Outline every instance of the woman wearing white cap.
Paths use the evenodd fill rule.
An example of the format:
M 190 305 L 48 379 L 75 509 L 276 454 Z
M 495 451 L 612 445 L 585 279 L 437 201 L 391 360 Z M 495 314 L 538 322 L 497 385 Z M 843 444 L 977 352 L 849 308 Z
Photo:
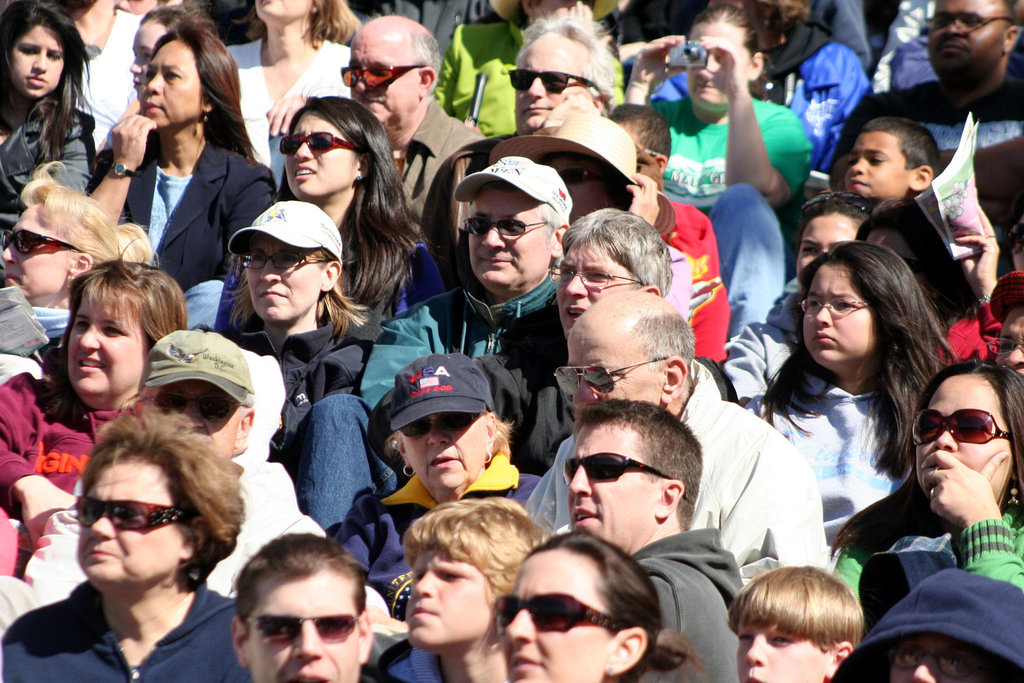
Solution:
M 345 335 L 350 325 L 362 321 L 361 309 L 345 295 L 342 277 L 342 243 L 337 229 L 330 217 L 310 203 L 292 201 L 277 203 L 258 217 L 253 226 L 238 231 L 229 242 L 230 252 L 241 257 L 242 273 L 235 295 L 232 320 L 242 330 L 225 333 L 242 347 L 262 355 L 274 355 L 281 364 L 286 389 L 281 428 L 273 440 L 271 460 L 282 462 L 293 478 L 297 475 L 306 416 L 313 403 L 332 393 L 351 393 L 362 373 L 370 344 Z

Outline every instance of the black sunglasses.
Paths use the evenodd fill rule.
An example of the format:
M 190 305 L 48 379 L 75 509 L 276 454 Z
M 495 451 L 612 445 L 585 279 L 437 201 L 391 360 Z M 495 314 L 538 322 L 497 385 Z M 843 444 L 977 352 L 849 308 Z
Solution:
M 555 372 L 556 377 L 560 378 L 570 383 L 574 382 L 577 384 L 584 381 L 596 391 L 603 394 L 608 393 L 614 389 L 615 382 L 623 375 L 634 369 L 646 364 L 667 360 L 668 357 L 659 357 L 611 370 L 604 367 L 595 365 L 589 366 L 565 366 L 557 368 Z
M 355 145 L 349 141 L 339 138 L 328 132 L 314 132 L 306 135 L 296 134 L 287 135 L 280 140 L 279 147 L 281 153 L 287 156 L 291 156 L 297 153 L 303 144 L 308 145 L 310 152 L 321 153 L 336 149 L 356 150 Z
M 354 630 L 359 617 L 348 615 L 337 615 L 317 617 L 298 617 L 286 615 L 262 615 L 254 619 L 255 628 L 260 635 L 270 641 L 285 642 L 293 641 L 302 631 L 302 624 L 307 621 L 313 622 L 321 638 L 325 642 L 337 643 L 346 640 Z
M 1024 222 L 1018 222 L 1007 232 L 1007 242 L 1010 248 L 1011 252 L 1017 252 L 1024 248 Z
M 6 249 L 12 245 L 20 253 L 26 256 L 47 248 L 54 249 L 65 249 L 76 252 L 82 252 L 77 247 L 58 239 L 22 229 L 4 232 L 0 241 L 0 249 Z
M 510 79 L 513 89 L 521 91 L 528 90 L 539 77 L 543 86 L 550 93 L 559 94 L 569 87 L 575 85 L 584 85 L 590 87 L 596 87 L 591 81 L 583 77 L 556 71 L 537 71 L 526 69 L 514 69 L 509 72 Z
M 918 445 L 929 443 L 937 439 L 943 432 L 948 431 L 958 443 L 983 444 L 997 438 L 1011 439 L 1011 434 L 999 428 L 994 417 L 986 411 L 979 409 L 960 409 L 946 417 L 936 410 L 926 409 L 918 412 L 913 423 L 913 441 Z
M 480 417 L 480 413 L 464 413 L 452 412 L 450 413 L 441 413 L 428 416 L 402 427 L 399 431 L 404 435 L 411 438 L 423 436 L 433 429 L 450 432 L 458 432 L 466 429 Z
M 646 464 L 616 453 L 597 453 L 584 458 L 572 457 L 566 460 L 563 473 L 567 484 L 571 481 L 581 466 L 590 481 L 613 481 L 619 479 L 626 471 L 631 470 L 646 472 L 667 480 L 673 478 Z
M 465 218 L 463 230 L 471 235 L 484 236 L 492 229 L 496 229 L 499 235 L 506 237 L 517 237 L 529 232 L 528 228 L 535 228 L 546 224 L 546 222 L 525 223 L 517 219 L 504 219 L 496 221 L 481 217 Z
M 627 627 L 608 616 L 585 605 L 572 596 L 561 594 L 545 594 L 523 600 L 513 595 L 500 597 L 496 605 L 496 619 L 499 633 L 503 633 L 522 610 L 526 609 L 534 625 L 539 631 L 555 631 L 564 632 L 582 624 L 591 624 L 603 627 L 614 632 Z
M 168 392 L 160 392 L 151 400 L 163 413 L 184 413 L 190 404 L 195 404 L 199 416 L 208 423 L 218 423 L 223 421 L 233 414 L 240 404 L 226 396 L 209 395 L 193 396 Z
M 90 527 L 103 517 L 107 517 L 117 530 L 147 530 L 194 517 L 197 513 L 187 512 L 174 506 L 164 506 L 137 501 L 125 500 L 104 501 L 84 495 L 78 502 L 78 515 L 81 526 Z

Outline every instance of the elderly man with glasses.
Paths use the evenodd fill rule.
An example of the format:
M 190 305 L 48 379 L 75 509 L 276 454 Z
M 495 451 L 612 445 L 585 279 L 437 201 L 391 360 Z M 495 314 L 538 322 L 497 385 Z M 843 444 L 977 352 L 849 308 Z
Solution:
M 427 191 L 440 164 L 450 155 L 472 141 L 481 139 L 481 135 L 445 113 L 435 101 L 433 96 L 441 60 L 437 40 L 420 24 L 401 16 L 384 16 L 368 22 L 353 36 L 349 66 L 342 70 L 344 83 L 351 88 L 352 98 L 370 109 L 387 131 L 402 178 L 406 197 L 417 221 L 423 212 Z
M 780 565 L 823 565 L 826 561 L 821 499 L 814 476 L 808 465 L 779 432 L 734 404 L 722 400 L 713 375 L 693 359 L 694 337 L 689 325 L 665 300 L 649 292 L 629 290 L 603 297 L 591 305 L 574 323 L 568 337 L 568 366 L 558 369 L 562 384 L 573 384 L 575 408 L 614 398 L 649 402 L 667 409 L 692 431 L 703 450 L 703 471 L 690 529 L 718 528 L 723 547 L 732 553 L 745 579 Z M 555 463 L 532 494 L 527 509 L 537 522 L 554 531 L 575 522 L 563 471 L 575 448 L 575 439 L 569 438 L 560 446 Z

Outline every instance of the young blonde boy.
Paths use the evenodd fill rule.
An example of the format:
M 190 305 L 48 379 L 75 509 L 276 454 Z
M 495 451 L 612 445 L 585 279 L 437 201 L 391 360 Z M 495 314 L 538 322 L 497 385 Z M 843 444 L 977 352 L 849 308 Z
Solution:
M 738 635 L 737 667 L 740 681 L 756 680 L 762 683 L 829 683 L 841 663 L 860 641 L 864 631 L 864 621 L 861 605 L 852 591 L 842 580 L 823 570 L 813 567 L 785 567 L 758 575 L 743 588 L 729 608 L 729 626 Z

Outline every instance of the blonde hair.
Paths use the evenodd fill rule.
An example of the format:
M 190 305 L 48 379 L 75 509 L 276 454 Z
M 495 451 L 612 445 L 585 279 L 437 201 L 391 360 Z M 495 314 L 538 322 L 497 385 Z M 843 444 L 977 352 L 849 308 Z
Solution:
M 61 239 L 79 250 L 92 256 L 95 263 L 122 259 L 133 262 L 150 263 L 154 254 L 145 231 L 139 226 L 132 224 L 117 225 L 96 201 L 82 193 L 64 186 L 55 179 L 64 173 L 64 166 L 59 161 L 40 165 L 33 174 L 33 179 L 22 189 L 21 200 L 26 208 L 41 207 L 52 222 Z
M 492 600 L 511 591 L 519 567 L 531 550 L 545 540 L 545 533 L 532 522 L 521 504 L 504 498 L 489 497 L 480 499 L 465 499 L 443 504 L 426 513 L 409 528 L 403 539 L 405 558 L 408 565 L 412 568 L 421 556 L 428 553 L 440 553 L 457 562 L 465 562 L 474 566 L 487 578 Z
M 797 566 L 780 568 L 757 575 L 739 593 L 729 608 L 728 617 L 731 630 L 737 633 L 743 624 L 772 628 L 810 641 L 823 651 L 827 651 L 845 640 L 856 646 L 864 635 L 865 623 L 862 608 L 854 592 L 844 581 L 824 570 L 809 566 Z
M 325 40 L 346 45 L 361 26 L 361 22 L 345 0 L 312 0 L 312 5 L 308 17 L 308 28 L 304 37 L 316 49 L 320 49 Z M 264 40 L 267 36 L 267 26 L 259 17 L 254 6 L 240 23 L 247 24 L 246 37 L 250 40 Z
M 361 324 L 365 319 L 364 313 L 365 308 L 357 304 L 344 293 L 344 276 L 342 272 L 331 290 L 320 293 L 317 303 L 316 316 L 319 325 L 328 320 L 333 326 L 332 338 L 339 339 L 345 335 L 349 326 Z M 229 292 L 232 299 L 232 311 L 230 317 L 231 324 L 239 328 L 252 316 L 256 314 L 248 284 L 248 270 L 240 267 L 240 257 L 232 256 L 233 267 L 240 270 L 237 287 Z M 339 260 L 324 248 L 308 250 L 308 255 L 319 261 L 337 261 Z

